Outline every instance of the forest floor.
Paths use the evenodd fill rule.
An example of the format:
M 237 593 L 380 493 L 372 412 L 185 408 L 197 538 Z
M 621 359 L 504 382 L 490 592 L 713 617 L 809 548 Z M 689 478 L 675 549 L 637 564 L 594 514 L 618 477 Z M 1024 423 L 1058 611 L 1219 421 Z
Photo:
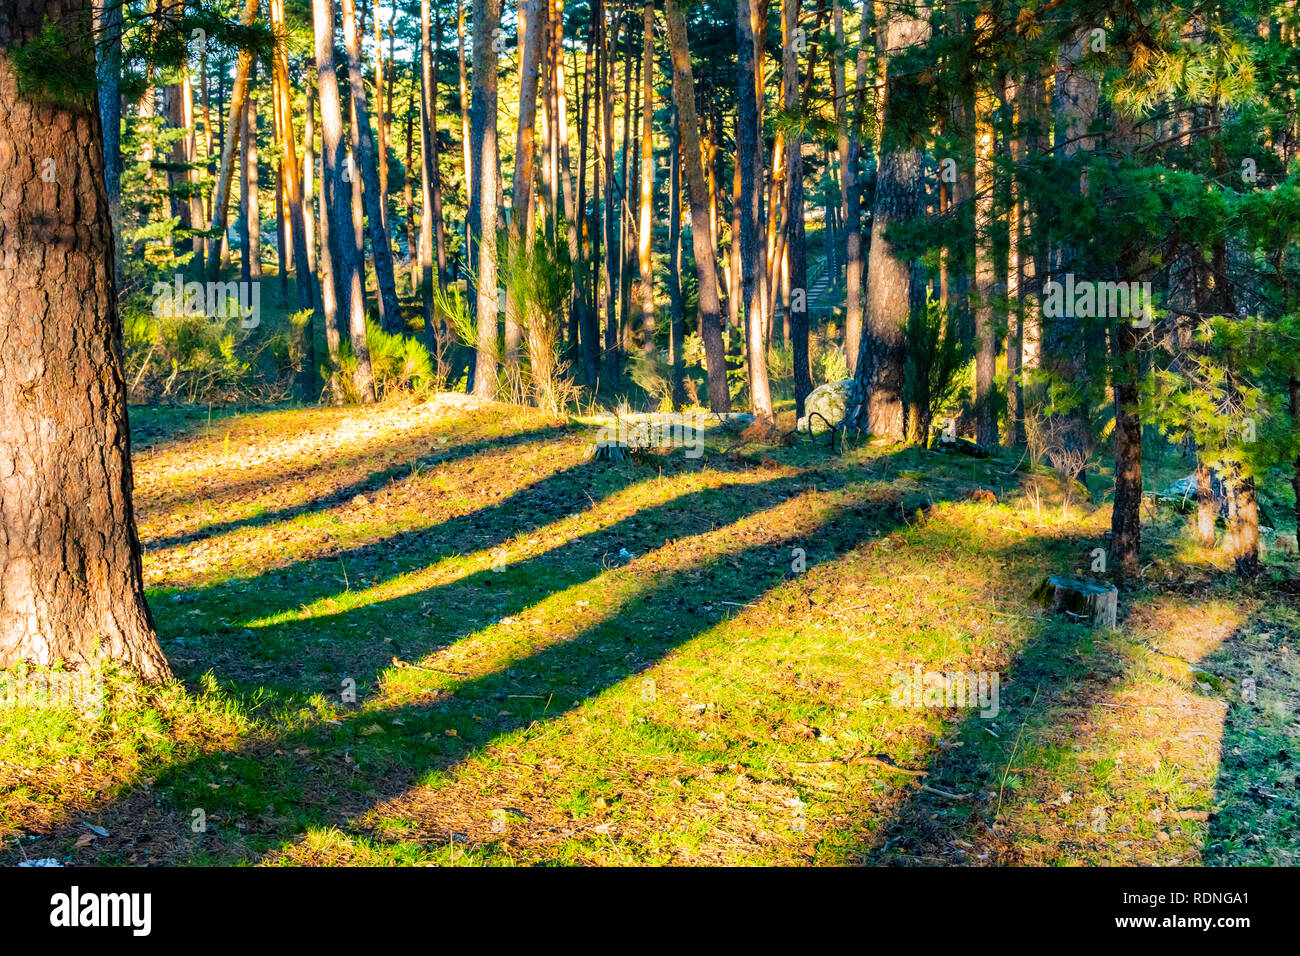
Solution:
M 363 409 L 277 409 L 211 417 L 205 409 L 134 409 L 136 497 L 150 605 L 178 683 L 152 689 L 110 672 L 103 714 L 0 708 L 0 863 L 52 858 L 67 864 L 1095 864 L 1296 863 L 1300 844 L 1296 756 L 1300 739 L 1300 565 L 1274 553 L 1262 578 L 1247 585 L 1187 543 L 1184 517 L 1148 515 L 1143 574 L 1121 586 L 1119 627 L 1100 630 L 1046 615 L 1027 596 L 1047 573 L 1087 573 L 1108 529 L 1109 507 L 1077 503 L 1065 515 L 1054 482 L 993 462 L 861 446 L 839 457 L 808 439 L 762 446 L 736 435 L 715 437 L 699 459 L 674 450 L 614 464 L 583 459 L 594 432 L 526 410 L 450 397 Z M 897 675 L 925 671 L 999 674 L 998 710 L 892 704 Z

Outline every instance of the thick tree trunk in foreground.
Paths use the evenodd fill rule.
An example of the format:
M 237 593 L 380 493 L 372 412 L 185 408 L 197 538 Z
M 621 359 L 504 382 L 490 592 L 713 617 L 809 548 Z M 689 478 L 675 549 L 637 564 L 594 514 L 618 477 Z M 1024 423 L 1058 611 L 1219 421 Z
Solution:
M 665 10 L 673 69 L 673 96 L 677 108 L 679 135 L 691 210 L 692 239 L 699 286 L 699 326 L 705 349 L 708 379 L 709 407 L 713 412 L 727 412 L 730 407 L 720 320 L 721 306 L 719 299 L 717 269 L 709 229 L 709 200 L 699 143 L 699 122 L 695 107 L 694 87 L 684 15 L 676 0 L 665 0 Z
M 115 281 L 112 224 L 106 192 L 99 115 L 94 101 L 75 108 L 39 104 L 20 98 L 9 51 L 33 38 L 52 14 L 46 5 L 20 4 L 0 20 L 0 151 L 6 157 L 0 179 L 6 212 L 0 219 L 0 324 L 6 334 L 0 360 L 0 668 L 25 660 L 46 666 L 60 659 L 86 666 L 105 659 L 122 661 L 153 681 L 171 678 L 169 667 L 159 647 L 144 594 L 139 543 L 133 516 L 130 448 Z M 93 45 L 78 28 L 90 17 L 88 1 L 66 3 L 63 24 L 76 39 L 70 52 L 90 74 L 95 70 Z M 52 159 L 54 180 L 46 183 L 41 174 Z

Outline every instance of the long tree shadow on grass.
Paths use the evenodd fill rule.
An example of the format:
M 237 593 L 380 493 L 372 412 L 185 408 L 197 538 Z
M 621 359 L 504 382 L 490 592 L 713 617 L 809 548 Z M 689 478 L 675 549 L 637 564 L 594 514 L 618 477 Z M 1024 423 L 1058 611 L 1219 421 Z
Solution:
M 643 672 L 672 651 L 726 620 L 719 610 L 692 613 L 684 604 L 706 599 L 713 608 L 751 603 L 788 578 L 787 558 L 793 546 L 805 546 L 810 566 L 834 560 L 861 544 L 874 531 L 885 536 L 906 520 L 897 498 L 874 501 L 864 494 L 862 505 L 836 506 L 791 534 L 768 535 L 761 544 L 749 546 L 730 538 L 723 553 L 698 565 L 649 573 L 650 587 L 632 589 L 622 603 L 606 609 L 596 622 L 476 678 L 445 681 L 440 693 L 378 712 L 367 709 L 341 714 L 335 723 L 316 722 L 273 739 L 255 739 L 241 749 L 208 755 L 161 771 L 154 784 L 98 809 L 112 833 L 165 830 L 170 848 L 157 862 L 246 860 L 285 845 L 309 827 L 347 826 L 370 807 L 406 792 L 428 772 L 447 772 L 504 735 L 546 725 L 607 689 Z M 510 596 L 508 607 L 521 608 L 605 571 L 586 542 L 588 567 L 571 575 L 535 574 L 528 592 Z M 747 487 L 743 504 L 731 499 L 730 522 L 758 513 L 797 492 L 801 478 L 781 478 Z M 195 836 L 189 829 L 193 807 L 205 810 L 209 832 Z M 128 840 L 101 842 L 101 847 L 122 860 L 133 849 Z M 505 713 L 499 705 L 508 696 L 514 710 Z M 457 632 L 470 635 L 479 629 L 461 624 Z M 70 827 L 55 838 L 73 842 Z M 679 514 L 690 514 L 684 501 L 676 503 Z M 545 558 L 528 559 L 544 572 Z M 444 644 L 442 637 L 430 637 L 429 644 Z M 431 597 L 444 598 L 447 586 Z
M 1128 708 L 1110 699 L 1132 663 L 1088 625 L 1045 616 L 1035 626 L 1003 669 L 999 719 L 995 733 L 975 710 L 950 723 L 929 764 L 924 782 L 892 779 L 900 798 L 880 819 L 863 822 L 852 832 L 827 832 L 819 857 L 823 862 L 853 862 L 871 865 L 1013 864 L 1080 861 L 1105 850 L 1120 839 L 1158 845 L 1156 832 L 1173 820 L 1167 807 L 1159 825 L 1144 817 L 1135 818 L 1114 790 L 1117 767 L 1108 757 L 1086 762 L 1077 745 L 1104 731 L 1110 707 Z M 1216 820 L 1241 818 L 1233 809 L 1257 794 L 1227 784 L 1234 763 L 1224 760 L 1218 769 L 1218 814 L 1212 814 L 1205 847 L 1221 849 L 1225 839 Z M 1237 768 L 1263 769 L 1240 758 L 1240 734 L 1233 731 L 1230 717 L 1222 736 L 1225 752 L 1235 750 Z M 1121 601 L 1135 609 L 1152 597 L 1151 592 L 1121 590 Z M 1067 793 L 1061 785 L 1042 790 L 1058 776 L 1060 781 L 1077 781 L 1083 790 Z M 1226 642 L 1207 661 L 1235 659 Z M 1268 827 L 1276 836 L 1289 825 L 1280 817 Z M 1254 750 L 1267 750 L 1277 742 L 1256 738 Z M 1004 801 L 1008 813 L 1015 807 L 1020 819 L 1003 818 Z M 1023 786 L 1034 794 L 1028 801 L 1019 791 Z M 1295 801 L 1285 802 L 1294 821 Z M 1172 734 L 1181 728 L 1170 726 L 1159 731 Z
M 1284 582 L 1269 599 L 1276 602 L 1268 619 L 1252 619 L 1200 662 L 1203 680 L 1213 681 L 1228 703 L 1225 713 L 1214 799 L 1202 854 L 1207 865 L 1294 865 L 1300 861 L 1300 705 L 1300 670 L 1295 664 L 1300 582 Z
M 416 586 L 400 597 L 370 597 L 369 592 L 458 556 L 489 552 L 516 537 L 578 515 L 652 475 L 631 464 L 610 468 L 576 465 L 528 485 L 500 502 L 432 526 L 275 568 L 259 575 L 154 598 L 160 640 L 182 676 L 212 669 L 218 679 L 310 693 L 335 690 L 338 677 L 349 676 L 366 686 L 396 656 L 418 658 L 480 629 L 485 611 L 495 620 L 513 615 L 560 589 L 595 576 L 622 549 L 640 552 L 662 545 L 666 539 L 707 531 L 720 517 L 728 522 L 794 494 L 810 480 L 802 474 L 760 483 L 737 482 L 693 492 L 635 512 L 528 559 L 500 562 L 433 588 Z M 315 604 L 310 617 L 269 622 Z M 722 460 L 710 468 L 724 471 L 732 466 Z M 313 664 L 319 669 L 301 686 Z
M 188 544 L 244 528 L 263 527 L 329 508 L 348 501 L 357 495 L 379 490 L 392 481 L 410 474 L 415 470 L 443 466 L 487 452 L 502 451 L 536 442 L 541 443 L 556 440 L 575 432 L 569 425 L 558 425 L 441 447 L 429 454 L 410 454 L 384 468 L 372 471 L 361 478 L 336 486 L 329 491 L 299 504 L 215 522 L 185 533 L 159 537 L 151 537 L 141 540 L 145 547 L 157 550 Z M 265 489 L 265 478 L 253 478 L 244 484 Z M 315 469 L 326 470 L 323 462 Z

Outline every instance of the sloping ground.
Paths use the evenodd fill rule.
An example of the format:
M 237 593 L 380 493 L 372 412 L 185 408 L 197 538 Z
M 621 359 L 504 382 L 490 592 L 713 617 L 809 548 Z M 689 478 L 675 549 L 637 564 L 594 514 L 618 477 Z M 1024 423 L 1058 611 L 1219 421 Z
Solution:
M 1030 491 L 1006 468 L 916 451 L 856 450 L 839 459 L 817 445 L 759 446 L 719 432 L 699 459 L 675 450 L 610 463 L 583 459 L 597 430 L 554 422 L 530 411 L 444 399 L 421 405 L 274 411 L 231 417 L 155 439 L 135 460 L 147 583 L 163 646 L 184 684 L 153 690 L 109 674 L 107 712 L 89 721 L 60 711 L 0 711 L 0 822 L 4 861 L 53 857 L 69 863 L 1058 863 L 1295 862 L 1298 706 L 1296 567 L 1276 563 L 1260 583 L 1244 586 L 1209 562 L 1189 563 L 1177 523 L 1148 528 L 1151 563 L 1120 595 L 1121 627 L 1105 633 L 1042 615 L 1025 597 L 1046 572 L 1087 572 L 1108 525 L 1105 509 L 1062 516 L 1048 486 Z M 916 671 L 997 677 L 997 696 L 977 707 L 899 705 L 894 690 Z M 136 425 L 160 431 L 146 412 Z

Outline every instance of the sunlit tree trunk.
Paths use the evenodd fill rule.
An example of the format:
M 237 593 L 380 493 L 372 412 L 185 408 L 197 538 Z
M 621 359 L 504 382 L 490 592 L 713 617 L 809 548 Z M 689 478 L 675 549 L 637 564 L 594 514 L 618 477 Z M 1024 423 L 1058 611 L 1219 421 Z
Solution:
M 213 196 L 213 212 L 210 232 L 218 239 L 211 247 L 206 269 L 210 280 L 218 277 L 222 262 L 222 251 L 225 247 L 224 239 L 227 226 L 227 215 L 234 168 L 234 154 L 244 126 L 243 121 L 252 56 L 251 52 L 241 49 L 237 58 L 234 79 L 229 104 L 229 120 L 226 126 L 222 155 Z M 256 19 L 260 0 L 245 0 L 241 18 L 241 25 L 250 26 Z
M 737 43 L 739 52 L 737 137 L 738 141 L 737 161 L 741 169 L 740 218 L 740 238 L 742 269 L 742 295 L 744 304 L 751 411 L 757 420 L 772 420 L 772 409 L 766 359 L 765 326 L 759 281 L 760 270 L 765 271 L 756 219 L 756 155 L 759 150 L 758 117 L 754 94 L 755 85 L 754 0 L 736 0 Z
M 470 112 L 471 159 L 473 171 L 469 216 L 472 230 L 471 261 L 475 263 L 475 310 L 478 340 L 473 393 L 482 398 L 494 398 L 497 390 L 498 307 L 497 218 L 498 174 L 497 111 L 498 87 L 498 54 L 492 31 L 500 24 L 502 0 L 484 0 L 473 7 L 473 85 Z
M 105 187 L 102 130 L 94 94 L 73 106 L 20 95 L 11 52 L 32 41 L 51 20 L 70 38 L 64 53 L 77 70 L 94 75 L 94 45 L 84 28 L 91 15 L 88 0 L 70 0 L 54 9 L 37 3 L 10 5 L 0 20 L 0 190 L 6 209 L 0 220 L 0 323 L 6 337 L 0 356 L 0 536 L 0 668 L 26 661 L 48 666 L 62 660 L 80 668 L 113 659 L 135 668 L 147 681 L 169 680 L 170 668 L 159 647 L 144 592 L 140 546 L 133 512 L 130 446 L 110 211 Z
M 654 180 L 653 122 L 654 108 L 654 0 L 647 0 L 643 9 L 643 34 L 641 104 L 640 216 L 638 234 L 638 254 L 639 276 L 637 299 L 640 305 L 644 352 L 652 356 L 655 352 L 655 313 L 654 284 L 651 251 Z
M 665 13 L 673 70 L 673 92 L 691 208 L 692 238 L 699 288 L 699 326 L 705 349 L 710 409 L 715 412 L 729 412 L 730 401 L 727 383 L 721 325 L 721 306 L 718 296 L 717 266 L 707 224 L 709 220 L 708 190 L 705 180 L 699 142 L 699 123 L 695 104 L 694 87 L 685 19 L 677 0 L 665 0 Z
M 923 158 L 898 104 L 916 91 L 907 87 L 920 81 L 902 71 L 895 54 L 928 37 L 928 21 L 913 17 L 906 11 L 891 12 L 887 24 L 880 27 L 886 31 L 885 49 L 890 53 L 884 93 L 882 144 L 873 209 L 867 293 L 867 312 L 846 422 L 878 437 L 902 442 L 906 437 L 906 418 L 903 399 L 906 325 L 913 295 L 911 263 L 904 259 L 886 235 L 890 227 L 919 213 Z
M 342 0 L 342 14 L 344 41 L 347 54 L 353 113 L 351 137 L 352 152 L 363 189 L 363 199 L 376 275 L 377 297 L 382 327 L 390 333 L 401 333 L 404 327 L 396 292 L 392 252 L 382 208 L 388 199 L 381 189 L 377 171 L 376 146 L 370 122 L 357 24 L 355 0 Z
M 257 99 L 250 91 L 246 98 L 246 106 L 242 120 L 241 172 L 242 176 L 240 203 L 241 279 L 246 281 L 262 277 L 257 135 Z
M 805 399 L 812 389 L 809 349 L 809 333 L 807 292 L 802 147 L 802 125 L 794 124 L 787 131 L 786 160 L 787 216 L 790 299 L 790 330 L 794 369 L 794 382 L 797 416 L 803 416 Z M 798 55 L 794 40 L 799 20 L 800 0 L 783 0 L 783 61 L 782 65 L 783 103 L 786 113 L 792 116 L 800 107 L 798 76 Z
M 373 402 L 376 396 L 365 327 L 364 283 L 353 211 L 352 184 L 344 142 L 341 106 L 334 56 L 334 0 L 312 0 L 315 52 L 321 115 L 322 149 L 322 273 L 332 272 L 336 297 L 333 320 L 330 306 L 324 301 L 327 343 L 335 358 L 342 323 L 337 313 L 340 307 L 346 312 L 349 338 L 356 364 L 352 387 L 362 402 Z

